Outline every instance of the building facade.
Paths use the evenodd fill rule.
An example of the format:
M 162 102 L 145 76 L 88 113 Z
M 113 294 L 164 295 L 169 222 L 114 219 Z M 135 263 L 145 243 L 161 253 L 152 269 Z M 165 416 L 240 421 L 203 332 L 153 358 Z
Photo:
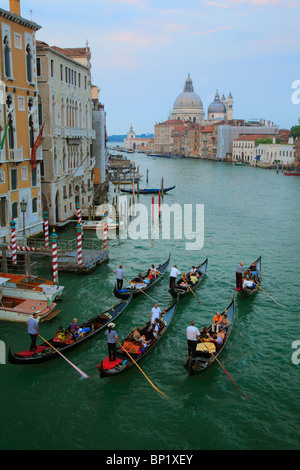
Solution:
M 147 151 L 149 148 L 149 142 L 151 139 L 150 137 L 146 137 L 144 138 L 140 137 L 136 137 L 136 134 L 131 125 L 127 135 L 128 136 L 124 139 L 123 144 L 124 149 L 129 150 L 135 151 L 136 150 Z
M 3 147 L 0 151 L 0 241 L 10 241 L 10 221 L 14 219 L 17 231 L 17 236 L 32 235 L 43 231 L 43 220 L 42 213 L 40 163 L 42 159 L 41 147 L 37 149 L 36 158 L 33 158 L 32 150 L 39 134 L 38 115 L 36 43 L 35 35 L 40 26 L 22 17 L 21 16 L 20 0 L 10 0 L 10 12 L 0 9 L 1 53 L 0 139 Z M 26 212 L 22 213 L 20 203 L 26 201 Z
M 54 225 L 64 221 L 76 214 L 76 203 L 79 203 L 80 207 L 87 210 L 93 204 L 93 170 L 95 162 L 92 153 L 92 144 L 96 134 L 93 129 L 92 116 L 91 53 L 88 45 L 84 48 L 64 49 L 37 41 L 37 69 L 39 96 L 39 125 L 45 122 L 43 144 L 43 152 L 44 164 L 42 170 L 43 209 L 49 213 L 49 224 Z

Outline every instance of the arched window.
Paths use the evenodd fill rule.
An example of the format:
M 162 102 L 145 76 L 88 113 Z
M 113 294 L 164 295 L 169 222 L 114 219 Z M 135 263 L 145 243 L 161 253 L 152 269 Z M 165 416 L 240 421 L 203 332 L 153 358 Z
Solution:
M 34 145 L 34 127 L 33 122 L 32 115 L 30 115 L 29 120 L 29 137 L 30 149 L 32 149 Z
M 63 171 L 65 174 L 68 170 L 67 166 L 68 166 L 67 158 L 65 148 L 63 150 Z
M 12 115 L 10 113 L 8 116 L 8 137 L 9 149 L 13 149 L 15 148 L 14 137 L 14 131 Z
M 52 123 L 54 127 L 56 124 L 56 106 L 55 97 L 53 94 L 52 101 Z
M 36 197 L 32 199 L 32 213 L 36 213 L 38 212 L 37 207 L 37 197 Z
M 6 77 L 11 78 L 11 65 L 10 54 L 10 50 L 8 38 L 6 35 L 4 38 L 4 59 L 5 73 Z
M 54 163 L 54 175 L 57 176 L 58 172 L 58 160 L 56 151 L 56 147 L 54 147 L 54 161 L 53 159 Z
M 14 202 L 12 205 L 12 219 L 14 219 L 18 218 L 18 202 Z
M 61 103 L 61 123 L 62 127 L 65 127 L 65 111 L 64 98 L 62 98 Z
M 27 81 L 30 83 L 32 83 L 32 57 L 31 48 L 29 44 L 28 44 L 26 48 L 26 59 L 27 77 Z

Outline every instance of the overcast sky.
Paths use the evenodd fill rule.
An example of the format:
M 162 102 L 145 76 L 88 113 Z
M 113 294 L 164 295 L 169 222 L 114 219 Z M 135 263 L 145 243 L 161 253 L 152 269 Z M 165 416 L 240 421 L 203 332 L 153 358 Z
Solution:
M 38 23 L 42 28 L 37 34 L 38 39 L 60 47 L 83 47 L 88 39 L 92 54 L 92 80 L 101 90 L 99 97 L 106 109 L 108 134 L 125 134 L 132 124 L 137 133 L 152 133 L 156 123 L 167 119 L 176 98 L 183 90 L 185 80 L 190 72 L 195 91 L 203 101 L 205 113 L 217 90 L 226 96 L 231 92 L 234 100 L 234 118 L 261 118 L 272 121 L 284 129 L 298 123 L 300 116 L 300 104 L 292 103 L 293 82 L 300 79 L 300 37 L 299 33 L 300 15 L 300 0 L 71 0 L 21 0 L 21 15 Z M 9 0 L 0 0 L 1 7 L 9 11 Z

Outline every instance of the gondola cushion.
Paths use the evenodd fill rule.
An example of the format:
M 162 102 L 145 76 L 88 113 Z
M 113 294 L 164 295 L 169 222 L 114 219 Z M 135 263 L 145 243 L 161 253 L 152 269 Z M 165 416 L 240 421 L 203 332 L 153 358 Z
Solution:
M 36 350 L 37 351 L 31 351 L 27 350 L 19 353 L 15 353 L 15 357 L 16 356 L 24 358 L 28 358 L 32 356 L 36 353 L 40 353 L 44 352 L 47 348 L 47 346 L 38 346 Z
M 205 342 L 205 344 L 201 343 L 197 344 L 197 346 L 196 350 L 201 352 L 203 351 L 207 352 L 214 353 L 216 352 L 216 348 L 215 344 L 214 344 L 210 342 Z

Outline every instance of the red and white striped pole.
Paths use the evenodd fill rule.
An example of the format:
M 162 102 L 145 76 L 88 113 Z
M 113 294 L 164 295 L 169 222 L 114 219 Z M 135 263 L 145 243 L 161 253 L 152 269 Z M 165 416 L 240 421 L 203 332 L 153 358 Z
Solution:
M 151 203 L 152 211 L 152 222 L 154 219 L 154 196 L 152 196 L 152 205 Z
M 108 226 L 107 222 L 104 222 L 103 233 L 103 248 L 106 252 L 107 250 L 107 228 L 108 230 L 107 224 Z
M 49 225 L 48 216 L 48 212 L 45 211 L 44 214 L 44 223 L 45 241 L 45 247 L 48 248 L 49 248 Z
M 81 231 L 83 230 L 82 225 L 81 209 L 80 208 L 79 202 L 76 202 L 77 213 L 78 221 L 78 222 L 81 226 Z
M 159 202 L 159 218 L 161 215 L 161 192 L 159 192 L 159 198 L 158 196 Z
M 77 225 L 77 239 L 78 257 L 78 266 L 82 266 L 82 230 L 81 225 L 79 222 Z
M 14 220 L 13 220 L 10 222 L 11 226 L 11 236 L 12 246 L 11 244 L 12 252 L 12 258 L 13 264 L 17 264 L 17 254 L 16 235 L 16 224 Z
M 53 275 L 53 281 L 55 285 L 58 285 L 58 270 L 57 251 L 57 241 L 58 237 L 53 228 L 53 232 L 51 236 L 52 246 L 52 255 Z

